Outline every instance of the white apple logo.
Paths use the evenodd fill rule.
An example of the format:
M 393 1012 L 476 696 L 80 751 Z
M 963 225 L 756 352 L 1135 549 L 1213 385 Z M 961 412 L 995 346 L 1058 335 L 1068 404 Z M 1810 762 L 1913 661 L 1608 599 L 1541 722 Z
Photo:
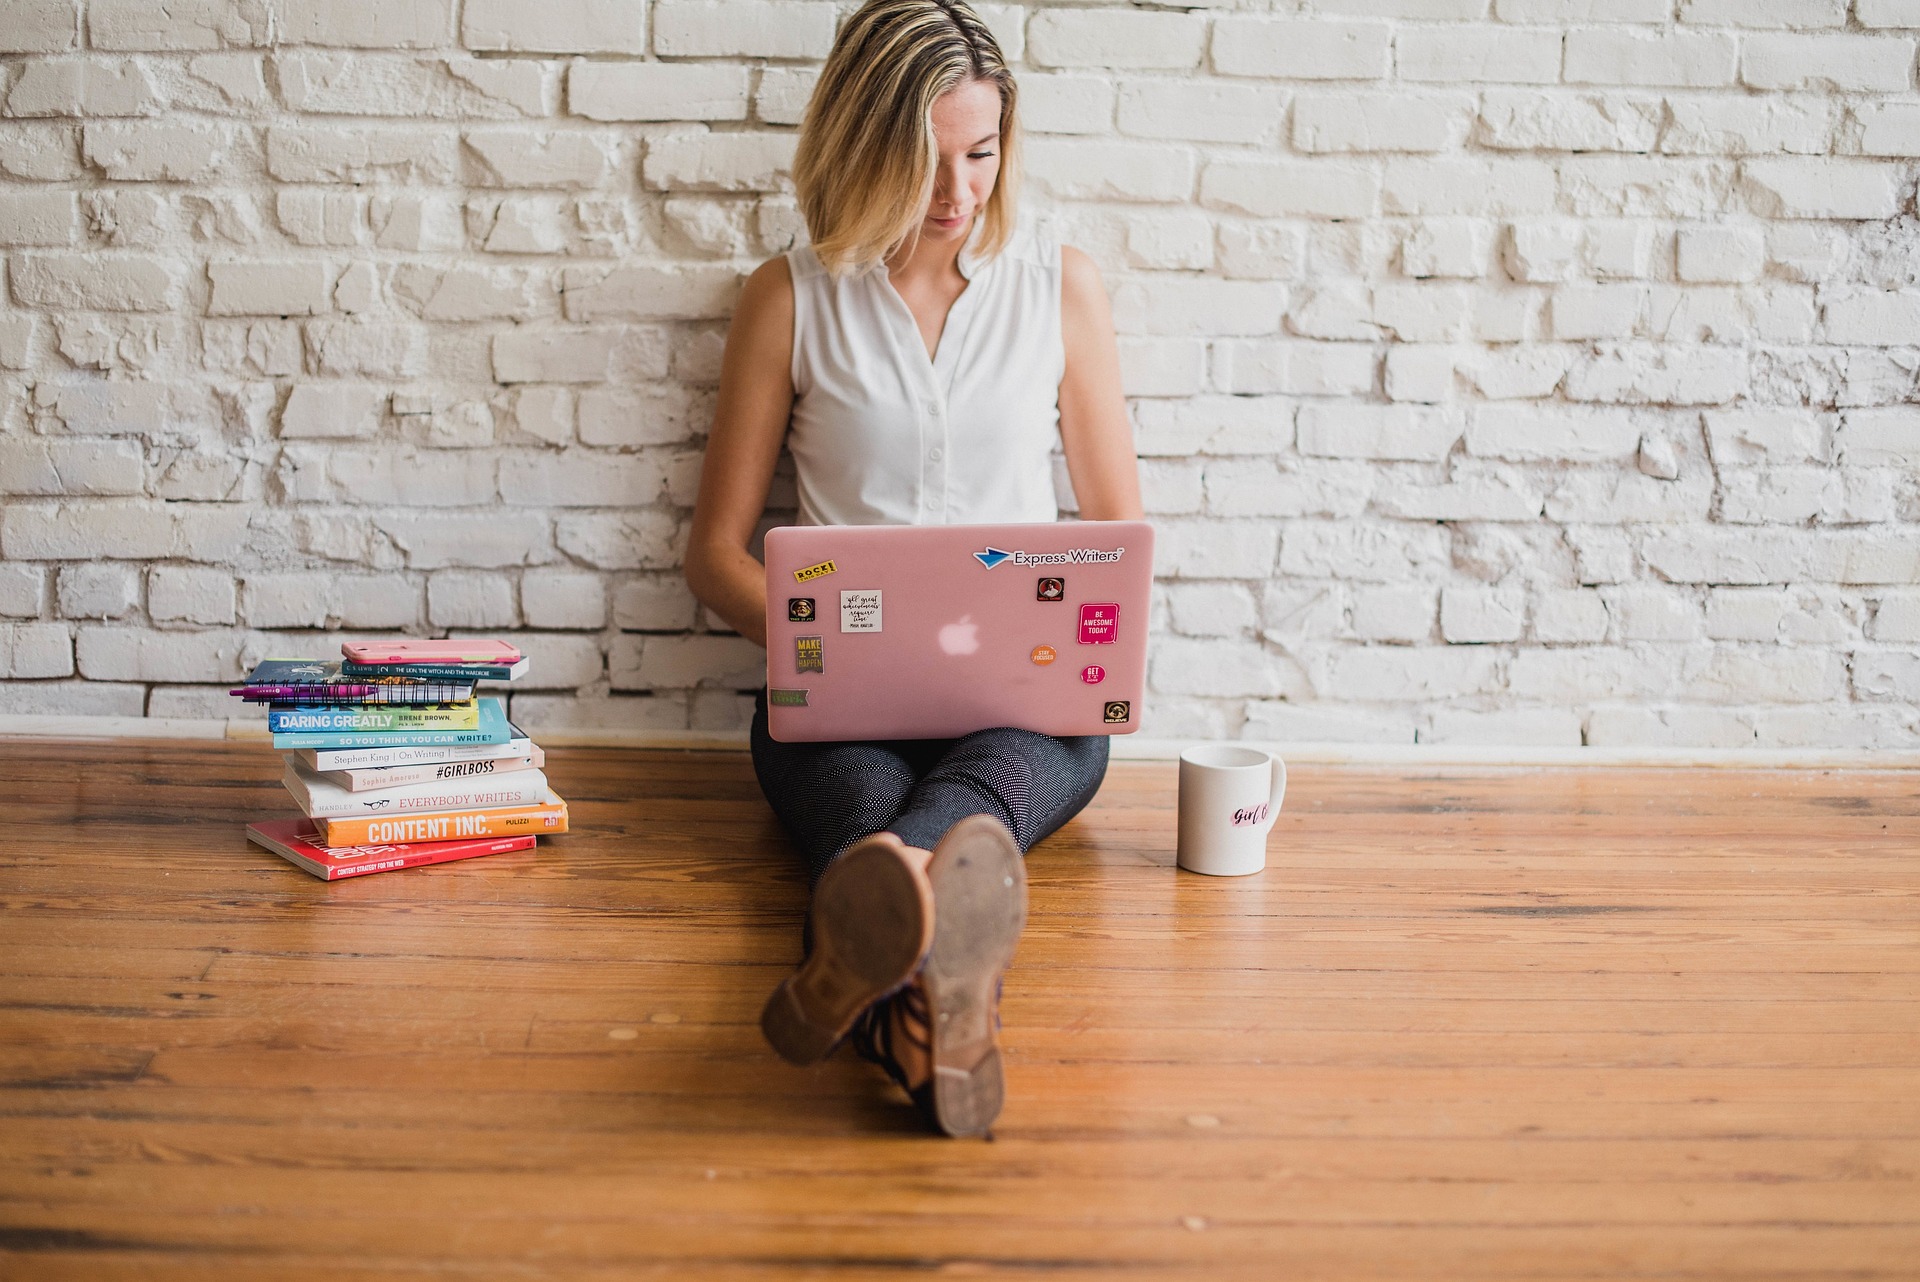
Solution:
M 979 650 L 978 626 L 970 621 L 970 614 L 957 622 L 943 626 L 938 635 L 939 644 L 946 654 L 957 656 L 972 655 Z

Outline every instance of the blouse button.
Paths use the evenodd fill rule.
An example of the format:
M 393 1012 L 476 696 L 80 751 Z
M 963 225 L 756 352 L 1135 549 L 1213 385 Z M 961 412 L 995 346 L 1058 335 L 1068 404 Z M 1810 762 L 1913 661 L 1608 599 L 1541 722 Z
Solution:
M 942 449 L 935 447 L 929 451 L 929 460 L 936 462 L 940 461 L 944 458 L 944 453 Z
M 926 500 L 926 506 L 931 510 L 938 510 L 943 507 L 943 502 L 940 496 L 936 495 L 929 495 Z

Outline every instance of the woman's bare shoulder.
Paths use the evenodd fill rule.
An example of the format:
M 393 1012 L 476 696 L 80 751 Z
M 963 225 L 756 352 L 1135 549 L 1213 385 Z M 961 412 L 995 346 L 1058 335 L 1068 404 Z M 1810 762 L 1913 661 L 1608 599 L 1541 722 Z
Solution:
M 794 291 L 792 269 L 785 255 L 777 255 L 763 263 L 748 276 L 743 288 L 739 307 L 783 307 L 790 312 Z

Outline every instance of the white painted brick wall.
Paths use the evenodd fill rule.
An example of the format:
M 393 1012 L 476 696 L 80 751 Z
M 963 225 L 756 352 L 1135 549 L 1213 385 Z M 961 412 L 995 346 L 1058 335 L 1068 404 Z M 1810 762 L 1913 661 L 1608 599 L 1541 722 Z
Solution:
M 1738 747 L 1920 747 L 1920 4 L 1912 0 L 1396 0 L 1173 8 L 1042 2 L 982 7 L 1022 80 L 1031 207 L 1099 261 L 1111 291 L 1149 506 L 1161 532 L 1149 732 L 1385 743 Z M 254 660 L 376 632 L 506 631 L 537 655 L 513 713 L 528 728 L 737 729 L 760 654 L 698 610 L 677 575 L 727 321 L 742 277 L 798 229 L 789 175 L 797 124 L 848 0 L 198 0 L 0 0 L 0 713 L 224 716 L 222 687 Z

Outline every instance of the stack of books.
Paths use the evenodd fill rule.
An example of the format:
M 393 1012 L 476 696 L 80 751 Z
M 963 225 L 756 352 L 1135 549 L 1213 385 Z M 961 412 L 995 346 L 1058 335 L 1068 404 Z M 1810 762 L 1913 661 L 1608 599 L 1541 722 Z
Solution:
M 248 824 L 249 839 L 326 880 L 531 848 L 539 835 L 567 832 L 568 806 L 547 784 L 542 750 L 508 719 L 503 696 L 475 693 L 479 681 L 511 681 L 525 674 L 529 661 L 505 641 L 401 642 L 347 643 L 339 660 L 269 659 L 258 665 L 232 695 L 268 705 L 269 730 L 285 762 L 282 780 L 305 817 Z

